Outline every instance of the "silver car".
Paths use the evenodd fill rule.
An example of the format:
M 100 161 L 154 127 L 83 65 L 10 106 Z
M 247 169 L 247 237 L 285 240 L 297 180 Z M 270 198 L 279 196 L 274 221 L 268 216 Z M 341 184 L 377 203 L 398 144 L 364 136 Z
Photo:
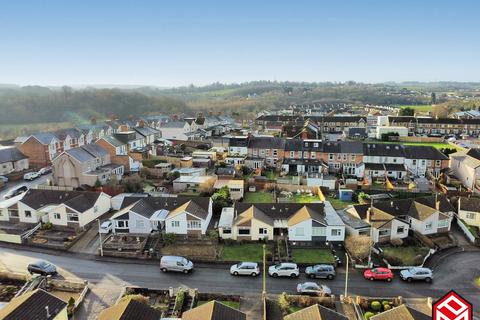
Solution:
M 300 294 L 312 294 L 322 296 L 330 296 L 332 292 L 331 293 L 331 289 L 328 286 L 324 285 L 318 285 L 317 283 L 313 282 L 307 282 L 303 283 L 299 283 L 297 286 L 297 292 Z
M 240 275 L 244 275 L 255 276 L 259 275 L 260 271 L 258 265 L 258 263 L 254 262 L 241 262 L 239 263 L 231 266 L 230 270 L 230 274 L 237 276 Z
M 299 276 L 299 269 L 296 263 L 280 263 L 269 267 L 268 272 L 269 275 L 273 277 L 283 276 L 290 277 L 294 278 Z
M 322 264 L 324 265 L 316 265 L 307 267 L 305 271 L 306 275 L 311 278 L 323 278 L 327 279 L 332 280 L 335 278 L 336 274 L 334 266 L 330 265 Z
M 179 256 L 162 256 L 160 263 L 160 270 L 164 272 L 171 271 L 182 272 L 186 274 L 192 271 L 194 267 L 193 262 L 183 257 Z
M 419 281 L 424 281 L 428 283 L 430 283 L 433 279 L 433 272 L 431 269 L 422 267 L 414 267 L 409 269 L 403 270 L 400 273 L 400 277 L 404 280 L 410 282 L 414 280 Z

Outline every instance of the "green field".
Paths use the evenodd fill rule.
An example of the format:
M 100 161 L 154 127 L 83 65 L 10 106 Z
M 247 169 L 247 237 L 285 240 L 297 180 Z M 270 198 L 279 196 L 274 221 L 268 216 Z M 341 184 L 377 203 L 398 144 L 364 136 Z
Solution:
M 257 243 L 248 243 L 246 244 L 223 245 L 220 249 L 220 255 L 221 260 L 226 261 L 246 261 L 259 262 L 263 260 L 263 244 Z M 271 255 L 271 246 L 267 245 L 266 248 L 266 253 Z
M 449 148 L 459 150 L 463 150 L 463 148 L 457 145 L 447 143 L 443 142 L 411 142 L 391 141 L 380 141 L 374 140 L 376 141 L 365 141 L 366 143 L 370 142 L 371 143 L 378 143 L 399 144 L 408 145 L 427 146 L 431 146 L 437 149 Z
M 273 202 L 273 196 L 271 192 L 246 192 L 244 196 L 244 198 L 243 202 L 250 203 L 269 203 Z
M 301 248 L 293 248 L 292 251 L 292 255 L 295 262 L 300 263 L 309 263 L 313 264 L 317 263 L 325 263 L 334 264 L 334 257 L 329 249 L 317 249 L 311 248 L 313 249 Z
M 405 108 L 411 108 L 418 112 L 431 112 L 432 110 L 432 106 L 430 105 L 399 105 L 398 107 L 402 109 Z

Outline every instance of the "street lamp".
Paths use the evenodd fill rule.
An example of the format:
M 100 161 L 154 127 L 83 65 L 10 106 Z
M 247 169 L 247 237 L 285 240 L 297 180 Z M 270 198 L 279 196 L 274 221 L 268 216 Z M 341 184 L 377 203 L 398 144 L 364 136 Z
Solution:
M 96 219 L 98 223 L 98 228 L 100 244 L 99 247 L 100 245 L 100 254 L 102 258 L 103 256 L 103 249 L 102 236 L 100 224 L 100 219 Z
M 262 297 L 265 298 L 266 296 L 266 246 L 267 245 L 263 244 L 263 286 Z
M 348 290 L 348 283 L 349 261 L 349 257 L 347 253 L 345 253 L 346 261 L 346 271 L 345 284 L 345 288 L 344 297 L 347 298 Z

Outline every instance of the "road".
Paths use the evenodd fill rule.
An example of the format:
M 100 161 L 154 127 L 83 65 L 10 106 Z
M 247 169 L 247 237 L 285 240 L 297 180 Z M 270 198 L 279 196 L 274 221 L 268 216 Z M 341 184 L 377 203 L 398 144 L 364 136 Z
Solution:
M 242 294 L 259 293 L 262 289 L 262 277 L 253 278 L 247 277 L 238 278 L 230 275 L 226 267 L 217 268 L 207 267 L 196 268 L 193 274 L 187 275 L 171 273 L 161 273 L 156 265 L 137 263 L 121 263 L 82 259 L 77 256 L 65 253 L 56 254 L 33 252 L 21 249 L 0 248 L 0 268 L 16 272 L 21 272 L 25 270 L 28 263 L 38 259 L 42 259 L 52 262 L 60 268 L 60 275 L 65 278 L 79 278 L 87 280 L 101 293 L 94 293 L 99 296 L 109 292 L 112 296 L 109 303 L 103 302 L 104 306 L 113 302 L 120 292 L 120 287 L 129 285 L 153 288 L 163 288 L 183 286 L 197 288 L 202 292 L 225 292 L 233 294 Z M 398 277 L 391 283 L 377 281 L 373 282 L 364 280 L 360 270 L 351 270 L 348 285 L 350 295 L 361 295 L 381 297 L 403 296 L 409 298 L 430 296 L 435 299 L 440 297 L 452 288 L 472 303 L 476 311 L 480 310 L 480 290 L 473 283 L 474 278 L 479 275 L 480 256 L 479 252 L 461 252 L 445 258 L 440 265 L 434 270 L 435 278 L 433 284 L 419 283 L 408 283 L 401 281 Z M 294 293 L 297 283 L 308 280 L 302 274 L 299 279 L 279 279 L 267 278 L 267 292 L 272 293 Z M 329 286 L 336 295 L 343 294 L 345 278 L 345 269 L 339 269 L 337 278 L 333 281 L 323 280 L 316 280 Z
M 32 188 L 36 187 L 37 185 L 45 183 L 48 179 L 52 180 L 52 175 L 51 173 L 49 174 L 40 176 L 40 177 L 32 181 L 24 181 L 23 179 L 18 181 L 12 182 L 8 182 L 4 188 L 0 190 L 0 201 L 3 200 L 3 195 L 8 192 L 11 188 L 22 185 L 26 185 L 29 189 Z

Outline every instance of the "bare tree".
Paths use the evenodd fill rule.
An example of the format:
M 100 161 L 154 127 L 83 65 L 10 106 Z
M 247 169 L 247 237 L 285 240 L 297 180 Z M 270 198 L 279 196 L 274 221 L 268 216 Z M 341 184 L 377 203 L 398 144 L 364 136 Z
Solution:
M 348 236 L 345 240 L 345 246 L 348 251 L 352 256 L 352 257 L 360 260 L 364 260 L 368 258 L 370 251 L 370 249 L 373 244 L 373 242 L 370 236 L 364 235 L 360 235 L 356 236 Z

